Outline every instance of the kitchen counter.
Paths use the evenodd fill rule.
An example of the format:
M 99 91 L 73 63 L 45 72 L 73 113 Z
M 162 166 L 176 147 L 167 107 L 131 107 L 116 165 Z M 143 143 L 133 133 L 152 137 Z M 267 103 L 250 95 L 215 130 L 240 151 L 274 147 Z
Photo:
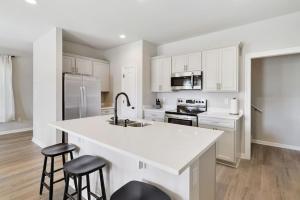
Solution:
M 215 200 L 216 176 L 216 141 L 223 133 L 223 131 L 205 129 L 196 127 L 183 126 L 179 125 L 160 122 L 152 122 L 146 121 L 152 125 L 140 128 L 136 127 L 122 127 L 109 124 L 108 120 L 112 115 L 101 116 L 65 121 L 51 122 L 51 126 L 57 129 L 68 133 L 68 142 L 79 146 L 79 152 L 74 153 L 75 157 L 82 155 L 99 155 L 110 163 L 105 167 L 104 176 L 108 199 L 110 198 L 111 194 L 129 181 L 136 180 L 147 182 L 163 189 L 170 196 L 172 200 L 197 200 L 201 199 L 210 200 Z M 99 178 L 97 173 L 91 177 L 92 190 L 99 195 Z
M 198 117 L 203 117 L 218 118 L 222 119 L 239 120 L 242 116 L 243 118 L 243 114 L 241 110 L 238 115 L 235 115 L 229 114 L 229 111 L 225 109 L 215 109 L 211 108 L 206 112 L 205 112 L 198 114 Z
M 99 116 L 95 117 L 55 122 L 50 125 L 57 129 L 72 134 L 78 135 L 86 139 L 94 142 L 105 147 L 123 154 L 134 157 L 141 161 L 173 174 L 178 175 L 182 173 L 189 165 L 195 159 L 200 156 L 211 146 L 212 146 L 221 135 L 223 131 L 218 131 L 194 127 L 184 126 L 159 122 L 148 122 L 152 124 L 143 128 L 131 127 L 122 127 L 109 124 L 107 121 L 111 116 Z

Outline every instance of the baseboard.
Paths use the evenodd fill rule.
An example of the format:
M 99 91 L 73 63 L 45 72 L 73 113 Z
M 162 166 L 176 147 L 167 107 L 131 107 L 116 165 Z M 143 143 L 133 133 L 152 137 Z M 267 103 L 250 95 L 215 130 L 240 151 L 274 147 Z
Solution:
M 39 140 L 33 137 L 32 140 L 32 142 L 39 146 L 39 147 L 44 148 L 47 146 L 44 144 Z
M 241 153 L 240 157 L 241 159 L 250 160 L 249 157 L 247 157 L 245 153 Z
M 287 149 L 300 151 L 300 146 L 289 145 L 285 144 L 277 143 L 267 141 L 252 139 L 252 143 L 254 143 L 268 146 L 277 147 Z
M 30 128 L 25 128 L 12 130 L 6 131 L 1 131 L 0 134 L 1 135 L 13 134 L 18 133 L 30 131 L 34 130 L 33 129 L 32 127 L 28 127 Z

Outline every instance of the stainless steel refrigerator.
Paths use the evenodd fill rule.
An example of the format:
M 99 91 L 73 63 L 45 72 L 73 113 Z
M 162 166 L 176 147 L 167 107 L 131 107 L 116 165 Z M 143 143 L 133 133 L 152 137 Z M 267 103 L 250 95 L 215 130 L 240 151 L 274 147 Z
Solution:
M 101 85 L 100 79 L 95 77 L 82 75 L 72 74 L 65 73 L 63 77 L 63 119 L 65 120 L 72 119 L 81 118 L 100 115 L 101 107 L 101 90 L 100 83 Z

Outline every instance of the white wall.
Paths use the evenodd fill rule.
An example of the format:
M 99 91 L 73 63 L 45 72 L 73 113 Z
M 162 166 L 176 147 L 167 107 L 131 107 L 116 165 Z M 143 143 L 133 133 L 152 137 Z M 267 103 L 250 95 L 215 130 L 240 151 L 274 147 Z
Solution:
M 70 53 L 82 56 L 94 58 L 99 59 L 104 59 L 104 51 L 87 46 L 71 42 L 67 41 L 63 41 L 63 52 L 66 53 Z
M 32 55 L 28 55 L 24 56 L 17 56 L 12 59 L 13 67 L 13 71 L 12 75 L 13 81 L 13 87 L 15 102 L 16 116 L 16 120 L 21 121 L 32 121 L 33 117 L 33 60 Z
M 111 82 L 110 80 L 111 88 L 111 102 L 114 102 L 114 98 L 117 94 L 118 93 L 122 91 L 122 68 L 128 66 L 135 66 L 137 70 L 137 74 L 141 74 L 140 70 L 142 66 L 142 41 L 138 41 L 136 42 L 124 45 L 114 48 L 108 50 L 104 52 L 105 58 L 110 61 L 110 72 Z M 141 99 L 139 94 L 142 90 L 142 84 L 138 84 L 137 87 L 137 93 L 138 91 L 137 98 L 137 110 L 140 111 L 139 107 L 141 107 Z
M 188 39 L 161 45 L 158 49 L 158 55 L 169 55 L 193 52 L 199 51 L 205 49 L 215 48 L 227 46 L 241 42 L 243 43 L 242 58 L 242 64 L 240 67 L 240 88 L 239 97 L 241 101 L 241 109 L 244 105 L 244 88 L 245 84 L 244 71 L 244 60 L 245 54 L 250 53 L 268 50 L 287 48 L 296 46 L 300 46 L 300 11 L 289 15 L 283 16 L 246 25 L 200 36 Z M 216 106 L 225 108 L 229 106 L 223 103 L 226 97 L 236 96 L 236 94 L 214 94 L 199 92 L 188 93 L 184 92 L 178 92 L 177 97 L 184 96 L 195 97 L 202 96 L 208 99 L 210 106 L 214 107 Z M 175 94 L 159 94 L 159 98 L 165 98 L 167 102 L 172 102 L 172 98 L 176 96 Z M 244 134 L 242 134 L 242 151 L 244 151 Z
M 262 109 L 263 113 L 252 111 L 252 139 L 259 140 L 270 142 L 296 146 L 300 147 L 300 128 L 299 124 L 300 120 L 300 92 L 299 88 L 300 82 L 299 75 L 300 77 L 300 54 L 294 55 L 282 56 L 252 60 L 252 104 L 256 105 L 258 108 Z
M 63 119 L 62 118 L 62 29 L 54 28 L 34 42 L 33 51 L 34 64 L 33 71 L 34 96 L 33 103 L 34 101 L 33 118 L 33 141 L 42 146 L 54 144 L 56 143 L 56 130 L 48 125 L 51 122 Z

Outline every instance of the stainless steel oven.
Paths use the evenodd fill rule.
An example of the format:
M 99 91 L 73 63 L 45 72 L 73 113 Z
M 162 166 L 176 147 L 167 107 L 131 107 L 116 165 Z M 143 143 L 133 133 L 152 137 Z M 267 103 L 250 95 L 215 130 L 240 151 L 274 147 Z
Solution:
M 201 90 L 202 88 L 202 73 L 201 71 L 198 71 L 194 72 L 187 72 L 177 73 L 173 73 L 171 77 L 171 86 L 173 90 L 193 90 L 193 89 L 197 90 Z
M 191 126 L 198 126 L 198 114 L 207 111 L 207 100 L 199 99 L 188 99 L 178 98 L 177 101 L 177 106 L 176 110 L 170 110 L 165 112 L 165 122 L 168 123 L 178 124 L 182 125 Z
M 198 126 L 198 117 L 196 116 L 181 115 L 175 114 L 167 114 L 166 112 L 165 117 L 165 122 L 170 123 L 183 125 L 190 126 Z

